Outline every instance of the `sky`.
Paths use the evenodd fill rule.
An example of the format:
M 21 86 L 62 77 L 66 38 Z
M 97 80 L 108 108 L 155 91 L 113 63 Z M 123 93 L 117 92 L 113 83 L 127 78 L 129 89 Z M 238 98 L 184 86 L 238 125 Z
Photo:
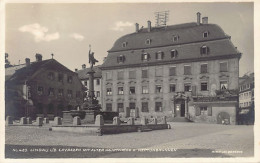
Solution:
M 29 58 L 35 62 L 35 54 L 39 53 L 43 55 L 43 59 L 50 59 L 53 52 L 55 59 L 73 71 L 76 69 L 81 69 L 82 64 L 88 64 L 88 56 L 89 46 L 91 43 L 91 50 L 95 52 L 95 57 L 101 64 L 116 40 L 123 35 L 135 32 L 135 23 L 139 23 L 140 27 L 142 26 L 147 27 L 147 22 L 149 19 L 154 27 L 155 23 L 155 12 L 162 11 L 169 11 L 169 20 L 166 25 L 171 25 L 192 22 L 196 22 L 196 13 L 200 12 L 202 17 L 207 16 L 209 23 L 217 24 L 223 29 L 226 34 L 230 35 L 233 43 L 242 54 L 240 62 L 240 72 L 239 76 L 243 76 L 245 73 L 254 72 L 254 4 L 251 2 L 229 2 L 220 3 L 97 3 L 82 3 L 66 4 L 58 3 L 54 4 L 42 3 L 32 4 L 34 3 L 10 3 L 6 4 L 5 37 L 5 52 L 9 54 L 9 61 L 13 64 L 19 64 L 19 59 L 21 64 L 25 62 L 25 58 Z

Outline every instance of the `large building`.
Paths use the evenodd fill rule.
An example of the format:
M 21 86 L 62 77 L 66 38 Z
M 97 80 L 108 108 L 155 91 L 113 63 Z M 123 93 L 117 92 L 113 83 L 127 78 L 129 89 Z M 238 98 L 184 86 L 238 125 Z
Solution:
M 83 100 L 83 91 L 84 87 L 78 77 L 77 73 L 70 70 L 58 62 L 54 59 L 42 60 L 42 56 L 40 54 L 36 54 L 36 61 L 31 63 L 29 58 L 26 58 L 26 64 L 16 65 L 12 66 L 5 69 L 6 78 L 5 87 L 5 101 L 6 115 L 12 116 L 18 118 L 24 116 L 28 117 L 29 116 L 34 118 L 38 116 L 53 118 L 55 116 L 62 116 L 62 111 L 67 110 L 75 109 L 82 104 Z
M 94 66 L 93 69 L 95 71 L 94 76 L 94 89 L 95 93 L 94 91 L 95 96 L 99 102 L 99 104 L 102 104 L 101 93 L 102 93 L 101 89 L 102 90 L 101 86 L 102 78 L 101 69 L 99 67 L 101 66 L 97 65 L 99 66 Z M 82 69 L 74 71 L 78 74 L 78 76 L 82 83 L 85 87 L 86 89 L 85 94 L 86 92 L 85 96 L 86 95 L 88 94 L 89 84 L 89 76 L 88 71 L 89 73 L 90 68 L 86 68 L 86 66 L 85 64 L 82 65 Z
M 107 111 L 119 111 L 122 117 L 161 116 L 165 116 L 177 118 L 185 118 L 196 122 L 219 123 L 236 123 L 236 115 L 238 104 L 238 95 L 236 90 L 238 89 L 239 65 L 239 61 L 241 54 L 232 43 L 229 36 L 216 24 L 208 24 L 208 17 L 203 17 L 201 22 L 200 13 L 197 13 L 197 22 L 166 26 L 152 27 L 149 20 L 147 28 L 140 28 L 136 23 L 136 31 L 119 38 L 108 52 L 107 58 L 101 67 L 103 80 L 102 82 L 103 92 L 103 109 Z

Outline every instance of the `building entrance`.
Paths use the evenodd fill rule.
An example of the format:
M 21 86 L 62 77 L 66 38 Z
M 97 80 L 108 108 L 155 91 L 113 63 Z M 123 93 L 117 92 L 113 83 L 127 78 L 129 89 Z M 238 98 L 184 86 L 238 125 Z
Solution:
M 176 100 L 175 110 L 176 116 L 177 117 L 185 117 L 185 100 Z

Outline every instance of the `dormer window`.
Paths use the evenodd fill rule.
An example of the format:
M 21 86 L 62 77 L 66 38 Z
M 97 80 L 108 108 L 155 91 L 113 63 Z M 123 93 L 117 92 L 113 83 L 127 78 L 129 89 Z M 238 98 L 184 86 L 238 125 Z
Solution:
M 145 43 L 146 45 L 150 45 L 151 43 L 151 39 L 146 39 Z
M 125 56 L 123 55 L 121 55 L 117 57 L 117 62 L 119 63 L 123 63 L 125 60 Z
M 177 58 L 178 56 L 178 51 L 176 49 L 172 49 L 174 50 L 171 50 L 171 58 Z
M 179 36 L 177 35 L 173 35 L 173 42 L 175 42 L 179 40 Z
M 210 32 L 206 31 L 204 32 L 203 33 L 203 38 L 207 38 L 209 34 L 209 33 Z
M 143 53 L 142 56 L 142 61 L 148 61 L 150 58 L 150 54 L 148 53 Z
M 127 46 L 127 42 L 123 42 L 122 45 L 122 47 L 126 47 Z
M 164 53 L 161 51 L 160 51 L 156 53 L 156 59 L 158 60 L 162 60 L 164 57 Z
M 209 54 L 209 47 L 205 46 L 202 46 L 200 49 L 200 51 L 201 55 L 205 55 Z

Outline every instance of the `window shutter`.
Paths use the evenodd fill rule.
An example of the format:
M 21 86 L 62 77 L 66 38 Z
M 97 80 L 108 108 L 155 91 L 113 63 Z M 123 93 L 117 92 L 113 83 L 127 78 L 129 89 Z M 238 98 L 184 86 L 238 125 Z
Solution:
M 208 116 L 212 116 L 212 107 L 210 106 L 207 108 L 208 112 Z
M 196 86 L 192 86 L 192 96 L 196 96 Z
M 200 107 L 196 107 L 196 116 L 199 116 L 201 114 L 200 109 Z

